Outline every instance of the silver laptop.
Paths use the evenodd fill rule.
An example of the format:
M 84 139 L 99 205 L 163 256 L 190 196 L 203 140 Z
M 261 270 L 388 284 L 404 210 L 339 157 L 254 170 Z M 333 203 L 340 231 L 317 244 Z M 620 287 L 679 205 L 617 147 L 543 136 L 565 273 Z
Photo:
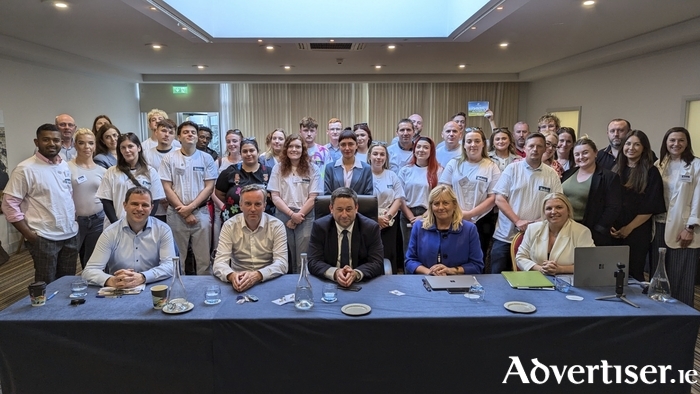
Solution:
M 432 290 L 464 289 L 468 289 L 472 286 L 477 283 L 473 275 L 462 275 L 440 276 L 430 276 L 428 275 L 424 277 L 425 279 Z
M 624 271 L 625 275 L 624 284 L 627 285 L 629 276 L 629 246 L 622 246 L 577 247 L 574 251 L 574 287 L 616 286 L 616 280 L 615 273 L 617 270 L 617 263 L 619 262 L 625 265 Z

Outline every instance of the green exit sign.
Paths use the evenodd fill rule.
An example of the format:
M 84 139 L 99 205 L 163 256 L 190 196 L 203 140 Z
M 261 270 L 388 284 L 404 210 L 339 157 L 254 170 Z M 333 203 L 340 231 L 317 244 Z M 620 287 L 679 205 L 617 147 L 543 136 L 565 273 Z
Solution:
M 189 90 L 188 89 L 188 85 L 174 85 L 173 84 L 172 89 L 173 94 L 188 94 Z

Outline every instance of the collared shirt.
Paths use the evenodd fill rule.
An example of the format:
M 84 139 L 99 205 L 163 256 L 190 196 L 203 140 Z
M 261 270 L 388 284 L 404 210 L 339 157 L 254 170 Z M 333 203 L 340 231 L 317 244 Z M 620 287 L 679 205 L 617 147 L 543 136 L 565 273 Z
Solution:
M 74 141 L 75 140 L 71 139 L 71 143 L 69 147 L 65 147 L 62 143 L 59 153 L 59 156 L 65 161 L 70 161 L 74 159 L 77 155 L 77 151 L 75 147 Z
M 348 230 L 347 234 L 349 249 L 349 265 L 352 269 L 353 265 L 351 248 L 352 242 L 352 234 L 354 227 L 355 221 L 353 221 L 349 227 L 345 228 L 341 227 L 334 219 L 334 223 L 336 227 L 338 239 L 338 254 L 336 262 L 336 266 L 328 268 L 324 274 L 325 277 L 330 280 L 334 280 L 336 270 L 341 269 L 341 254 L 342 250 L 343 230 Z M 363 275 L 361 271 L 354 269 L 354 271 L 356 274 L 357 280 L 362 281 Z
M 259 271 L 264 281 L 287 273 L 288 268 L 287 253 L 287 238 L 284 224 L 278 218 L 263 212 L 259 225 L 255 230 L 251 230 L 246 224 L 244 214 L 234 216 L 225 222 L 221 230 L 216 256 L 213 265 L 214 275 L 224 282 L 228 282 L 227 278 L 230 273 L 244 271 Z
M 75 219 L 75 207 L 72 196 L 71 174 L 67 163 L 57 156 L 52 161 L 37 152 L 35 155 L 19 163 L 12 173 L 4 190 L 5 195 L 3 207 L 7 220 L 12 223 L 26 219 L 28 227 L 40 236 L 53 241 L 65 240 L 76 235 L 78 231 L 78 225 Z
M 363 168 L 360 160 L 355 159 L 352 167 L 348 172 L 344 167 L 342 158 L 335 160 L 334 167 L 342 167 L 344 176 L 344 186 L 349 188 L 352 181 L 353 171 L 356 168 L 360 170 Z
M 333 147 L 331 143 L 329 143 L 324 146 L 328 149 L 328 150 L 331 156 L 332 160 L 337 160 L 341 158 L 342 158 L 342 153 L 339 146 Z
M 611 170 L 616 163 L 616 156 L 612 152 L 612 148 L 610 145 L 605 148 L 599 151 L 596 158 L 596 164 L 597 164 L 606 169 Z
M 185 155 L 182 149 L 177 149 L 170 152 L 164 156 L 160 164 L 158 173 L 162 181 L 171 182 L 172 189 L 183 204 L 186 205 L 192 203 L 199 195 L 205 187 L 205 181 L 212 181 L 217 179 L 218 174 L 215 162 L 213 158 L 205 152 L 196 149 L 193 154 L 189 156 Z
M 493 190 L 494 194 L 499 194 L 506 198 L 514 213 L 522 220 L 537 221 L 542 215 L 543 198 L 549 193 L 562 192 L 561 182 L 556 172 L 549 166 L 543 163 L 537 168 L 530 167 L 525 159 L 508 165 L 501 175 Z M 502 210 L 499 209 L 497 225 L 493 237 L 503 242 L 510 243 L 517 232 L 515 225 L 505 215 Z
M 148 283 L 172 277 L 173 267 L 172 259 L 176 256 L 172 231 L 168 225 L 152 217 L 148 217 L 145 227 L 137 234 L 130 227 L 126 218 L 121 219 L 111 225 L 102 233 L 88 262 L 81 276 L 92 285 L 103 286 L 113 273 L 121 269 L 131 269 L 144 275 Z

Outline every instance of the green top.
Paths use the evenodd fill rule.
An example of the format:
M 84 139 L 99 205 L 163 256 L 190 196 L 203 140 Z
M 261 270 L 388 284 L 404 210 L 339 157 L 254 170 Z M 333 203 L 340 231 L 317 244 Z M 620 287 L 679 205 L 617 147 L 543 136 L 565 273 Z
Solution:
M 580 223 L 583 219 L 585 211 L 592 180 L 592 175 L 586 180 L 582 182 L 578 182 L 577 178 L 577 174 L 574 174 L 565 181 L 562 185 L 564 194 L 568 197 L 573 209 L 573 219 Z

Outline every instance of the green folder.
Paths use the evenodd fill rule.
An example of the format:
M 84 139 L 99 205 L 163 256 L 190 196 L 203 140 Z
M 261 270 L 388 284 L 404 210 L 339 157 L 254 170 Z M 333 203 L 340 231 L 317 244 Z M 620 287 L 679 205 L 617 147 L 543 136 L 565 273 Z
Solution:
M 510 285 L 512 288 L 521 289 L 554 289 L 554 284 L 539 271 L 502 271 L 502 275 Z

